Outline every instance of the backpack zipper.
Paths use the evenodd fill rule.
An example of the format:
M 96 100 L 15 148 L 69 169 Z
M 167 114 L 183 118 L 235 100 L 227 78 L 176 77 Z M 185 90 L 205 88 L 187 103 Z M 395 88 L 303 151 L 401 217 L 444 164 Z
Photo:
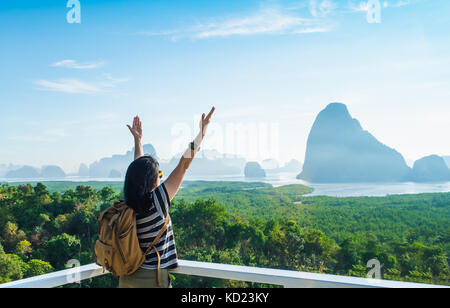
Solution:
M 133 225 L 131 225 L 127 231 L 121 235 L 120 235 L 119 239 L 123 239 L 124 238 L 132 231 L 133 227 Z
M 120 253 L 121 256 L 124 263 L 125 265 L 127 262 L 121 247 L 120 245 L 119 238 L 117 222 L 117 219 L 115 222 L 116 226 L 115 224 L 116 230 L 116 244 Z

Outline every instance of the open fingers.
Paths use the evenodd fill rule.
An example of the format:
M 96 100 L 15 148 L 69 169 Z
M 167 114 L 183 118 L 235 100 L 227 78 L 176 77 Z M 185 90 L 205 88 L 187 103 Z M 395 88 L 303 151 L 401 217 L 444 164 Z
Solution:
M 134 132 L 131 126 L 130 125 L 126 125 L 132 134 L 134 135 Z
M 139 118 L 138 116 L 137 127 L 140 133 L 141 131 L 142 133 L 142 123 Z
M 212 107 L 211 111 L 209 113 L 206 117 L 205 120 L 208 121 L 209 121 L 211 117 L 215 110 L 215 107 Z
M 142 125 L 140 120 L 139 116 L 135 116 L 133 120 L 133 128 L 137 130 L 141 128 Z

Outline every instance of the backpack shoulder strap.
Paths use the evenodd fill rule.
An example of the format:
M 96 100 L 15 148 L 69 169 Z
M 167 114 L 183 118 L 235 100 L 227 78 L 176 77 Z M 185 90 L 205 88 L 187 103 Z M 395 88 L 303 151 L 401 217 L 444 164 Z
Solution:
M 161 285 L 161 281 L 160 260 L 160 255 L 157 248 L 155 246 L 163 234 L 166 230 L 167 229 L 170 218 L 169 214 L 167 212 L 167 214 L 164 225 L 163 226 L 159 233 L 156 237 L 152 243 L 147 249 L 144 254 L 145 257 L 152 249 L 156 249 L 155 250 L 157 257 L 157 282 L 160 287 Z
M 170 216 L 168 215 L 167 214 L 165 221 L 165 222 L 158 235 L 157 235 L 152 243 L 147 249 L 144 254 L 145 255 L 147 255 L 154 247 L 156 251 L 156 248 L 153 246 L 155 246 L 163 234 L 166 230 L 168 226 L 170 220 Z

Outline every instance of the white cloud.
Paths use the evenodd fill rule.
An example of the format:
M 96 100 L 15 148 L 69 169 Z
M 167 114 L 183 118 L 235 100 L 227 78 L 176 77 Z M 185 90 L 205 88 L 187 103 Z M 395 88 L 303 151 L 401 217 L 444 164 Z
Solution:
M 72 94 L 91 94 L 95 93 L 104 92 L 108 88 L 115 88 L 118 84 L 126 82 L 130 80 L 130 78 L 115 78 L 108 74 L 103 74 L 103 80 L 95 82 L 87 82 L 76 79 L 59 79 L 54 81 L 44 80 L 38 80 L 34 81 L 34 84 L 39 86 L 38 90 L 60 92 Z
M 75 94 L 79 94 L 94 93 L 102 91 L 98 86 L 74 79 L 60 79 L 56 81 L 38 80 L 34 82 L 36 85 L 40 86 L 40 90 L 44 90 L 51 91 L 68 93 Z
M 173 41 L 185 38 L 195 39 L 193 40 L 237 36 L 264 35 L 289 35 L 313 33 L 329 32 L 335 29 L 337 21 L 332 18 L 346 13 L 365 13 L 369 11 L 369 6 L 374 5 L 372 1 L 379 1 L 381 8 L 397 8 L 420 2 L 420 0 L 305 0 L 291 2 L 283 7 L 279 5 L 263 7 L 253 13 L 242 16 L 215 18 L 198 22 L 196 25 L 181 27 L 177 29 L 168 29 L 136 32 L 134 35 L 156 36 L 168 37 Z
M 118 84 L 126 82 L 130 80 L 130 78 L 115 78 L 110 75 L 111 74 L 103 74 L 103 75 L 106 80 L 100 83 L 101 86 L 107 88 L 115 87 Z
M 199 27 L 199 31 L 194 36 L 201 39 L 215 37 L 222 37 L 236 35 L 274 34 L 279 34 L 296 33 L 304 29 L 310 22 L 309 20 L 296 16 L 284 14 L 277 10 L 271 9 L 267 9 L 261 11 L 254 15 L 241 18 L 235 18 L 226 20 L 219 22 L 210 23 Z
M 301 34 L 316 33 L 327 32 L 331 30 L 331 27 L 314 27 L 312 28 L 307 28 L 296 30 L 295 30 L 291 33 L 296 34 Z
M 304 18 L 292 13 L 292 9 L 283 10 L 278 8 L 263 8 L 253 14 L 245 16 L 238 17 L 218 18 L 212 19 L 207 22 L 201 22 L 194 26 L 176 30 L 140 32 L 136 34 L 151 36 L 170 36 L 172 40 L 176 41 L 182 38 L 203 39 L 222 37 L 259 35 L 280 34 L 299 34 L 325 32 L 331 31 L 331 27 L 324 24 L 324 21 L 317 18 Z M 329 0 L 322 0 L 325 4 L 321 7 L 323 11 L 331 9 L 333 3 Z M 289 13 L 284 12 L 289 10 Z
M 93 69 L 101 67 L 104 65 L 104 62 L 102 61 L 86 63 L 77 63 L 77 61 L 68 59 L 69 60 L 62 60 L 55 63 L 51 64 L 52 67 L 60 67 L 76 69 Z

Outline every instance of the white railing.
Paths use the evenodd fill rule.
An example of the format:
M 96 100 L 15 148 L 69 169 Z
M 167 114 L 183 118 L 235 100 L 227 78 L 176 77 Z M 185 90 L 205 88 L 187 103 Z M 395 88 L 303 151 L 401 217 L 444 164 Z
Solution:
M 171 270 L 171 273 L 225 279 L 280 285 L 289 288 L 346 288 L 350 287 L 357 288 L 444 288 L 441 286 L 392 281 L 341 276 L 273 269 L 242 266 L 200 262 L 180 260 L 178 269 Z M 95 264 L 91 264 L 83 266 L 25 279 L 11 282 L 0 285 L 0 288 L 51 288 L 107 274 L 102 268 Z

